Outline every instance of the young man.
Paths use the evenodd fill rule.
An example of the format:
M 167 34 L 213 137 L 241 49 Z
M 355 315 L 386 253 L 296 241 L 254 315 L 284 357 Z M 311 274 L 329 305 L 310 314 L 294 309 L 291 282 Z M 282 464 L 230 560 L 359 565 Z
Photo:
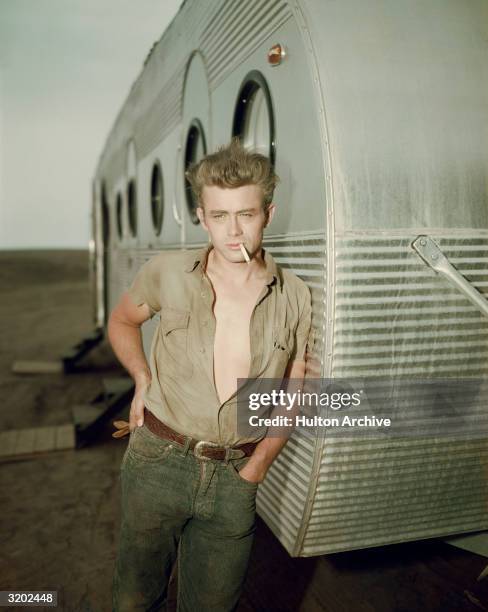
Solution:
M 286 438 L 254 436 L 242 437 L 236 425 L 236 396 L 239 378 L 304 378 L 305 355 L 311 322 L 311 301 L 308 287 L 289 271 L 278 267 L 270 254 L 262 248 L 263 231 L 276 213 L 272 198 L 277 178 L 267 157 L 246 151 L 236 140 L 203 159 L 186 173 L 198 202 L 197 215 L 210 240 L 209 246 L 201 250 L 162 252 L 144 264 L 110 316 L 108 331 L 113 350 L 135 381 L 136 388 L 130 411 L 130 439 L 121 467 L 122 521 L 118 555 L 114 576 L 113 607 L 114 611 L 161 610 L 166 600 L 168 581 L 174 561 L 178 555 L 178 609 L 187 612 L 225 612 L 236 608 L 245 576 L 255 527 L 255 497 L 260 482 L 286 442 Z M 142 350 L 140 325 L 158 312 L 161 318 L 152 342 L 149 366 Z

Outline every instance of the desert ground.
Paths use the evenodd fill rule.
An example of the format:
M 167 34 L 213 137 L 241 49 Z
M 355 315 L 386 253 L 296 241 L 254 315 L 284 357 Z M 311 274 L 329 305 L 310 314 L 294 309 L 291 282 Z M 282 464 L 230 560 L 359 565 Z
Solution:
M 111 608 L 111 585 L 120 523 L 119 490 L 119 468 L 128 438 L 113 439 L 110 421 L 86 447 L 3 458 L 0 462 L 1 527 L 0 590 L 58 590 L 58 609 L 68 612 L 108 612 Z M 475 581 L 488 562 L 486 558 L 446 544 L 440 540 L 429 540 L 303 559 L 291 559 L 260 518 L 246 586 L 238 612 L 262 611 L 347 612 L 473 611 L 488 610 L 488 580 Z M 54 361 L 93 330 L 87 251 L 47 251 L 0 251 L 1 317 L 0 382 L 3 400 L 0 416 L 0 431 L 72 423 L 72 406 L 89 402 L 103 390 L 103 379 L 125 375 L 106 339 L 81 361 L 74 374 L 15 374 L 11 365 L 18 360 Z M 127 418 L 129 406 L 125 406 L 116 418 Z

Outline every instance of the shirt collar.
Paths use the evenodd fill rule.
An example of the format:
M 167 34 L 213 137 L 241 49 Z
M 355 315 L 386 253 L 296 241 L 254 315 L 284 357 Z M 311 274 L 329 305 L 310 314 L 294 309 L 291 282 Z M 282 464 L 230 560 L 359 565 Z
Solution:
M 189 273 L 194 271 L 198 267 L 203 271 L 210 251 L 214 246 L 210 244 L 200 249 L 189 251 L 185 261 L 185 271 Z M 267 273 L 266 280 L 266 284 L 269 285 L 276 279 L 281 289 L 283 281 L 282 276 L 272 255 L 263 247 L 262 250 Z

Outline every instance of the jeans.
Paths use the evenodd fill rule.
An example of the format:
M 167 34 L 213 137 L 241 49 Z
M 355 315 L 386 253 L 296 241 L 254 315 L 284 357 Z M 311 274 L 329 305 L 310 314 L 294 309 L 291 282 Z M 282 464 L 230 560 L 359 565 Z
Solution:
M 224 612 L 235 610 L 243 587 L 255 529 L 255 501 L 258 484 L 246 480 L 238 474 L 238 469 L 248 461 L 248 457 L 227 462 L 196 458 L 188 447 L 189 439 L 184 447 L 174 442 L 160 438 L 143 425 L 132 432 L 120 468 L 122 518 L 118 553 L 113 580 L 113 612 L 160 611 L 165 609 L 169 579 L 174 561 L 178 557 L 178 612 Z

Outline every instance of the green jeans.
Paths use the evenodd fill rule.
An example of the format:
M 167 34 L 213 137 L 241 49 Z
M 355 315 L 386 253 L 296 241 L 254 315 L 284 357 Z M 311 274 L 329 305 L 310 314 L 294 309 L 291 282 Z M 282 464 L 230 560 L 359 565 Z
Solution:
M 255 501 L 258 484 L 245 480 L 237 471 L 248 461 L 248 457 L 228 462 L 196 458 L 188 447 L 189 439 L 184 447 L 176 443 L 159 438 L 144 425 L 132 431 L 120 470 L 122 519 L 119 544 L 113 581 L 113 612 L 160 611 L 165 609 L 169 577 L 176 558 L 178 557 L 178 612 L 225 612 L 236 609 L 247 570 L 255 526 Z

